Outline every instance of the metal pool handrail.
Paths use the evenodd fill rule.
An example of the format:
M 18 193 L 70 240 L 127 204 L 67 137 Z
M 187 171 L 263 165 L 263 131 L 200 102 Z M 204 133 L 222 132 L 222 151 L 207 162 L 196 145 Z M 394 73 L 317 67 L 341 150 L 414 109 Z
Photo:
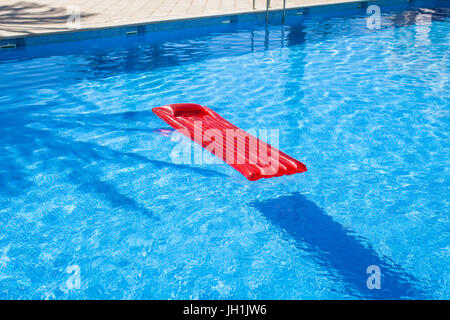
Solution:
M 266 0 L 266 24 L 268 24 L 269 20 L 269 16 L 270 0 Z M 284 25 L 286 14 L 286 0 L 283 0 L 283 15 L 282 22 Z M 256 0 L 253 0 L 253 10 L 256 10 L 255 4 L 256 2 Z

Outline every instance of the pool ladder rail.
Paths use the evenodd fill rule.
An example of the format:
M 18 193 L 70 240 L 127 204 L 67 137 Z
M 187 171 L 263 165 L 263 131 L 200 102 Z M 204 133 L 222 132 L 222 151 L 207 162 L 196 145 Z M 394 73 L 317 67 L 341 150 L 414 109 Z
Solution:
M 266 0 L 266 24 L 270 23 L 269 22 L 269 17 L 270 1 L 272 0 Z M 283 0 L 283 8 L 282 12 L 283 14 L 282 18 L 282 22 L 284 25 L 286 14 L 286 0 Z M 253 10 L 256 10 L 256 0 L 253 0 Z

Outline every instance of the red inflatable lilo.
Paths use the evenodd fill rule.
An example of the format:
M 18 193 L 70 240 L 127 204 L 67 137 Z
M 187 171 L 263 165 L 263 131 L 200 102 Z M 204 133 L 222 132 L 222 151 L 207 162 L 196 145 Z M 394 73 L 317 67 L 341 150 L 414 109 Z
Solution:
M 204 148 L 231 166 L 242 174 L 249 180 L 254 181 L 263 178 L 269 178 L 298 173 L 305 172 L 307 169 L 305 165 L 299 161 L 289 156 L 261 140 L 230 123 L 210 108 L 196 104 L 173 104 L 151 109 L 155 114 L 176 130 Z

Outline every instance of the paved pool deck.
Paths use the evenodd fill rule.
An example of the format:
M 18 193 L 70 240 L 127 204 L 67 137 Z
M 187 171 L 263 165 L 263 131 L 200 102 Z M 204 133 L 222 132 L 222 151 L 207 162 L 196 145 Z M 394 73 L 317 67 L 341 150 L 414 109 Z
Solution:
M 99 29 L 124 25 L 142 24 L 183 19 L 260 11 L 265 11 L 266 5 L 266 0 L 255 0 L 255 11 L 253 7 L 253 0 L 0 0 L 0 39 L 4 39 L 40 35 Z M 308 7 L 320 5 L 355 2 L 357 0 L 286 0 L 286 8 Z M 271 10 L 281 9 L 283 5 L 283 0 L 271 0 Z M 67 23 L 72 13 L 80 12 L 80 23 Z M 75 30 L 73 26 L 81 28 Z

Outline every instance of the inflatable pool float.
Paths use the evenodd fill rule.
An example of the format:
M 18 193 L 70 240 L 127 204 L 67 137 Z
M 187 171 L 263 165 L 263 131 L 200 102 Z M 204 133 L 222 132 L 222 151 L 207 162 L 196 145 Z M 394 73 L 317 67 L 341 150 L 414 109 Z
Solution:
M 160 118 L 176 130 L 216 156 L 245 176 L 248 180 L 253 181 L 263 178 L 269 178 L 295 174 L 307 171 L 306 165 L 291 157 L 252 135 L 237 127 L 225 119 L 208 107 L 195 104 L 172 104 L 154 108 L 151 110 Z

